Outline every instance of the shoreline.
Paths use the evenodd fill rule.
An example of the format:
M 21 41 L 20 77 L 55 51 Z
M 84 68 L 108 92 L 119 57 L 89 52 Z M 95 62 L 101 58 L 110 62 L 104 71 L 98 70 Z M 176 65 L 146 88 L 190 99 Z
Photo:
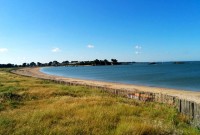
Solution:
M 45 73 L 40 70 L 43 68 L 52 68 L 50 67 L 40 67 L 40 69 L 39 69 L 41 73 L 54 76 L 58 76 L 61 77 L 74 79 L 88 81 L 94 81 L 108 83 L 118 84 L 125 85 L 129 85 L 136 86 L 145 87 L 156 88 L 163 89 L 172 90 L 181 91 L 196 92 L 200 92 L 200 91 L 197 90 L 200 90 L 200 89 L 196 90 L 198 89 L 188 89 L 180 88 L 176 88 L 170 87 L 172 88 L 165 86 L 155 86 L 151 84 L 145 84 L 139 83 L 141 84 L 134 83 L 136 84 L 123 82 L 118 82 L 106 80 L 107 81 L 101 80 L 89 79 L 85 78 L 71 77 L 62 76 L 56 75 Z M 84 64 L 83 66 L 85 66 Z M 108 66 L 110 66 L 109 64 Z
M 181 99 L 194 102 L 198 104 L 200 103 L 200 92 L 193 91 L 181 90 L 167 88 L 153 87 L 136 85 L 119 83 L 107 82 L 91 80 L 87 80 L 71 78 L 67 78 L 65 77 L 52 75 L 46 74 L 40 71 L 40 68 L 22 68 L 24 69 L 20 69 L 12 71 L 13 73 L 21 75 L 33 77 L 50 80 L 60 81 L 68 83 L 74 83 L 78 85 L 93 86 L 105 88 L 110 89 L 117 89 L 127 91 L 125 90 L 132 91 L 136 91 L 147 92 L 152 93 L 165 95 L 179 98 L 180 99 Z
M 100 87 L 95 87 L 87 85 L 79 85 L 67 83 L 60 81 L 56 81 L 49 79 L 42 79 L 24 76 L 26 75 L 37 76 L 30 71 L 34 69 L 21 70 L 17 71 L 25 75 L 18 75 L 15 70 L 20 68 L 7 68 L 0 71 L 2 83 L 2 92 L 0 98 L 0 111 L 1 117 L 4 123 L 0 125 L 0 134 L 8 133 L 13 134 L 30 134 L 39 133 L 43 134 L 43 130 L 46 133 L 65 134 L 66 132 L 71 134 L 75 133 L 92 134 L 99 134 L 100 130 L 102 134 L 111 134 L 115 133 L 124 134 L 139 134 L 137 133 L 146 134 L 148 133 L 153 134 L 199 134 L 198 128 L 200 127 L 199 124 L 198 117 L 189 117 L 195 115 L 184 115 L 178 111 L 175 105 L 164 103 L 160 103 L 155 100 L 148 101 L 138 100 L 127 96 L 130 94 L 134 94 L 134 92 L 126 91 L 122 91 L 118 89 L 114 89 L 118 93 L 113 93 L 113 89 L 107 89 Z M 194 108 L 194 112 L 196 112 L 196 106 L 193 102 Z M 136 125 L 135 127 L 131 126 L 132 127 L 126 125 Z M 135 94 L 139 94 L 136 91 Z
M 45 73 L 41 71 L 40 72 L 44 74 L 49 75 L 60 77 L 68 78 L 84 81 L 90 81 L 101 82 L 108 83 L 117 84 L 126 85 L 137 86 L 142 87 L 153 88 L 157 88 L 167 90 L 172 90 L 181 91 L 196 92 L 200 92 L 200 91 L 197 90 L 200 90 L 200 89 L 193 89 L 195 90 L 191 89 L 177 88 L 170 87 L 172 88 L 165 86 L 156 86 L 151 84 L 147 84 L 139 83 L 141 84 L 134 83 L 136 84 L 124 82 L 119 82 L 104 80 L 106 81 L 102 80 L 96 80 L 84 78 L 68 77 L 56 75 Z M 52 68 L 50 67 L 43 67 L 46 68 Z M 40 69 L 43 68 L 42 66 Z

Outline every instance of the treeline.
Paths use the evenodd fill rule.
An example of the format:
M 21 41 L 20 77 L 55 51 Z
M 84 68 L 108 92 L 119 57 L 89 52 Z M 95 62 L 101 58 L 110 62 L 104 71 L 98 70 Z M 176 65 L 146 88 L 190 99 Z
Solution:
M 74 61 L 68 62 L 70 61 L 64 61 L 60 63 L 61 62 L 55 61 L 51 61 L 48 63 L 43 63 L 39 62 L 35 63 L 35 62 L 28 63 L 24 63 L 21 65 L 9 64 L 11 63 L 7 64 L 0 64 L 0 68 L 5 68 L 20 67 L 38 67 L 53 66 L 81 66 L 88 65 L 93 66 L 108 65 L 118 65 L 122 64 L 118 62 L 119 61 L 115 59 L 111 59 L 111 61 L 106 60 L 108 59 L 103 60 L 99 60 L 97 59 L 93 61 Z
M 18 67 L 18 65 L 10 64 L 11 63 L 7 64 L 0 64 L 0 68 L 5 68 Z

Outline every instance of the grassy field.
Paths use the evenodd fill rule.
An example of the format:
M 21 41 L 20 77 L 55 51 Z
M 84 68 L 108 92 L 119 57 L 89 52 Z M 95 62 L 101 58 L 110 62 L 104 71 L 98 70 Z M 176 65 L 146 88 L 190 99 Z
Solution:
M 163 104 L 153 103 L 146 103 L 115 96 L 96 89 L 91 89 L 79 86 L 66 86 L 47 81 L 29 77 L 25 77 L 9 73 L 9 69 L 0 69 L 0 134 L 4 135 L 9 134 L 25 134 L 29 135 L 44 134 L 56 134 L 60 135 L 65 134 L 86 135 L 84 134 L 109 135 L 115 134 L 118 135 L 148 135 L 184 134 L 193 135 L 200 134 L 198 129 L 194 128 L 189 125 L 189 120 L 186 116 L 178 114 L 174 108 Z

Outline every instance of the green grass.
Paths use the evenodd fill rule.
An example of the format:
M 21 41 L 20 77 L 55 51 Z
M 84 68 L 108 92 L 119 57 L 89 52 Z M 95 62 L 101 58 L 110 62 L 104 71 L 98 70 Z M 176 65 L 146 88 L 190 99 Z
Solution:
M 65 134 L 75 134 L 79 135 L 83 134 L 112 135 L 112 134 L 121 135 L 151 135 L 182 134 L 195 135 L 200 134 L 199 130 L 189 125 L 190 119 L 185 116 L 180 114 L 173 108 L 165 104 L 151 103 L 146 103 L 142 102 L 115 96 L 97 89 L 91 89 L 80 86 L 68 86 L 57 84 L 44 80 L 16 75 L 9 72 L 12 69 L 0 69 L 0 134 L 4 135 L 9 134 L 26 134 L 30 135 L 41 134 L 56 134 L 60 135 Z

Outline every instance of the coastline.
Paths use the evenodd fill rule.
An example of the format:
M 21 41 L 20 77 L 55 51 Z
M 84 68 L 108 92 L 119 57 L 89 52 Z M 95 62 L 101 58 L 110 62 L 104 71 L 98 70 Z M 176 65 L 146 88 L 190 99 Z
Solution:
M 77 85 L 74 83 L 67 83 L 60 81 L 55 81 L 51 79 L 39 79 L 35 77 L 29 77 L 25 76 L 26 73 L 32 76 L 29 70 L 23 71 L 19 71 L 25 75 L 19 75 L 12 72 L 14 68 L 0 69 L 1 90 L 0 101 L 0 116 L 1 114 L 0 134 L 10 133 L 11 134 L 32 134 L 39 133 L 43 134 L 44 130 L 48 134 L 54 133 L 57 134 L 65 134 L 66 132 L 70 134 L 78 133 L 89 134 L 117 134 L 148 134 L 146 133 L 155 134 L 200 134 L 198 129 L 199 125 L 198 117 L 193 119 L 179 112 L 174 105 L 168 105 L 164 103 L 158 103 L 154 100 L 144 102 L 143 100 L 139 101 L 126 96 L 129 94 L 134 94 L 134 92 L 123 90 L 115 89 L 118 93 L 110 93 L 114 91 L 103 87 L 95 87 L 88 85 Z
M 192 91 L 181 90 L 166 88 L 154 87 L 142 86 L 129 84 L 115 83 L 99 81 L 91 80 L 85 80 L 81 79 L 69 78 L 58 76 L 46 74 L 41 72 L 40 69 L 41 68 L 25 68 L 21 69 L 12 71 L 13 73 L 26 76 L 34 77 L 38 78 L 51 80 L 60 81 L 68 83 L 74 83 L 78 85 L 95 86 L 110 89 L 116 89 L 132 91 L 139 91 L 153 93 L 165 95 L 170 96 L 189 101 L 194 102 L 198 104 L 200 103 L 200 92 Z

